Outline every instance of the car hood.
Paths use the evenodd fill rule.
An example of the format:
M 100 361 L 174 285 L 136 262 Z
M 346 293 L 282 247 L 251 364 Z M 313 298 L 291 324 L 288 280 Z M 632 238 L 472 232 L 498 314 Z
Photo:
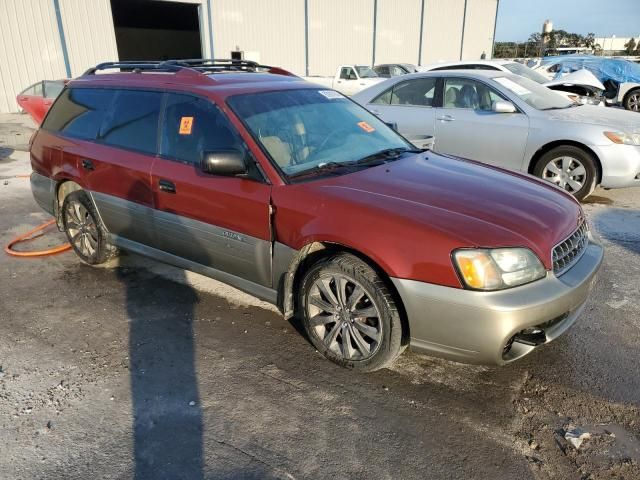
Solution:
M 306 184 L 324 190 L 318 194 L 340 195 L 345 200 L 361 204 L 359 211 L 374 209 L 377 215 L 396 216 L 400 225 L 409 222 L 420 224 L 420 228 L 439 230 L 446 237 L 454 240 L 455 247 L 488 247 L 521 246 L 531 248 L 549 269 L 552 247 L 572 234 L 583 217 L 582 210 L 573 197 L 533 177 L 512 172 L 474 162 L 426 152 L 362 171 Z
M 600 90 L 605 90 L 605 87 L 595 75 L 587 70 L 582 69 L 546 83 L 544 85 L 548 87 L 563 85 L 577 85 L 594 87 Z
M 610 107 L 604 108 L 592 105 L 582 105 L 582 106 L 564 109 L 543 111 L 549 119 L 557 121 L 596 125 L 610 127 L 628 132 L 640 132 L 640 117 L 637 113 Z

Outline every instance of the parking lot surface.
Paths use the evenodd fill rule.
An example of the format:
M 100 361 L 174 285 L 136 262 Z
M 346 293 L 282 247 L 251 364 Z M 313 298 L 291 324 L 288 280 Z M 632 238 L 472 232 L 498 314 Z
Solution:
M 218 282 L 129 254 L 99 269 L 81 264 L 72 252 L 40 259 L 19 259 L 0 254 L 0 479 L 165 478 L 351 478 L 410 479 L 414 478 L 571 479 L 640 478 L 640 305 L 640 190 L 596 191 L 583 207 L 606 247 L 605 263 L 584 314 L 565 336 L 508 367 L 471 366 L 405 353 L 392 368 L 365 375 L 342 369 L 323 359 L 297 330 L 296 322 L 286 322 L 273 307 Z M 0 239 L 1 245 L 48 219 L 30 196 L 28 153 L 23 151 L 30 132 L 23 115 L 3 115 L 0 120 Z M 56 231 L 29 244 L 28 249 L 64 242 L 63 235 Z M 583 434 L 579 449 L 570 441 L 571 433 Z

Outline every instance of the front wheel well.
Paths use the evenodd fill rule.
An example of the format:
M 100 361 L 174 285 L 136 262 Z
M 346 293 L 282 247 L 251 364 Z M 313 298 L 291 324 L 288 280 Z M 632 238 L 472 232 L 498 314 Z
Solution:
M 314 242 L 302 248 L 292 263 L 283 286 L 284 291 L 282 297 L 282 309 L 286 317 L 292 317 L 298 315 L 298 304 L 296 296 L 305 273 L 316 263 L 339 253 L 348 253 L 353 255 L 369 265 L 374 270 L 392 294 L 400 316 L 402 327 L 402 345 L 408 345 L 410 338 L 408 318 L 400 295 L 388 274 L 372 259 L 355 249 L 339 244 L 331 242 Z
M 539 159 L 545 154 L 556 147 L 567 146 L 573 146 L 579 148 L 593 157 L 595 161 L 597 172 L 596 185 L 600 185 L 602 178 L 602 168 L 600 160 L 593 150 L 582 143 L 570 140 L 557 140 L 559 141 L 550 142 L 539 149 L 534 153 L 528 166 L 527 173 L 532 174 Z

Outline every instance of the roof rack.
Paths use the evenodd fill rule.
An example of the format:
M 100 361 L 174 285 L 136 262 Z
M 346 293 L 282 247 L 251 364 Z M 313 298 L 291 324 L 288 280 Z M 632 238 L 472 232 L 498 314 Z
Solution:
M 151 72 L 161 72 L 174 73 L 185 69 L 198 72 L 203 74 L 229 72 L 261 72 L 289 76 L 295 76 L 294 74 L 278 67 L 274 67 L 259 64 L 253 61 L 229 59 L 174 59 L 176 60 L 153 61 L 120 61 L 100 63 L 84 72 L 82 76 L 93 75 L 98 71 L 110 69 L 119 69 L 122 71 L 130 71 L 134 73 Z

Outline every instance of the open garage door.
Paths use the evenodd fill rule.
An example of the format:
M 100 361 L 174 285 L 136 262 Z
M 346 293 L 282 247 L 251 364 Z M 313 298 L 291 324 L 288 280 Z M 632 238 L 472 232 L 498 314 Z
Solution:
M 112 9 L 118 53 L 120 61 L 139 60 L 158 60 L 186 58 L 202 58 L 202 52 L 198 5 L 169 1 L 145 0 L 111 0 Z

